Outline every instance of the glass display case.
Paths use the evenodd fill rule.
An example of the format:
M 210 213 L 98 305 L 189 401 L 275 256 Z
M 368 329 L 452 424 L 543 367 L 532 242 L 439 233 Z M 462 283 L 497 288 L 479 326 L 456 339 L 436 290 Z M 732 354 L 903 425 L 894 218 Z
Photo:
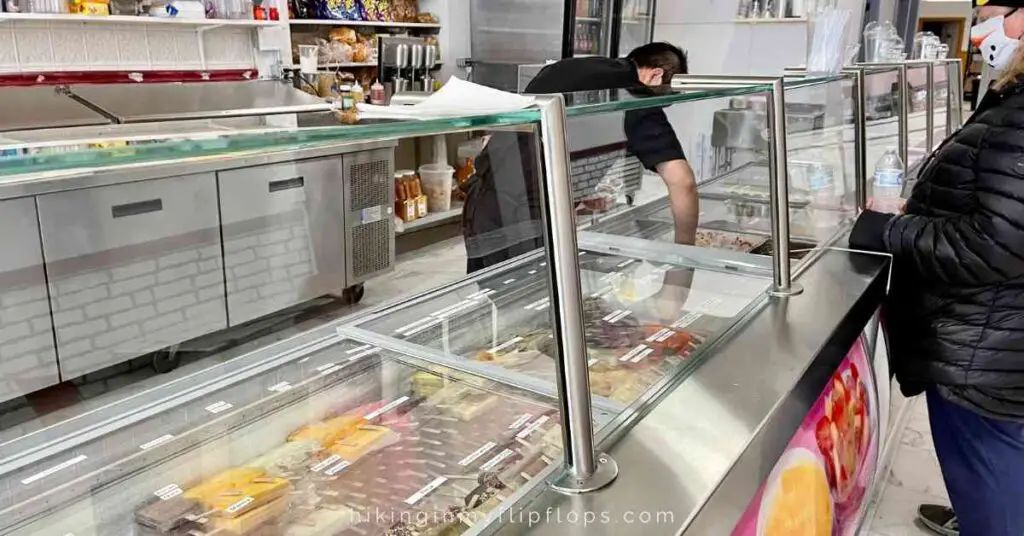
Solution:
M 534 106 L 507 112 L 425 120 L 297 127 L 123 144 L 74 144 L 68 153 L 25 151 L 9 155 L 0 171 L 0 199 L 28 199 L 64 192 L 220 171 L 223 161 L 243 157 L 261 161 L 285 154 L 297 160 L 334 146 L 458 132 L 482 134 L 489 148 L 514 147 L 508 154 L 488 154 L 502 172 L 522 165 L 522 188 L 504 191 L 527 207 L 544 246 L 473 272 L 464 279 L 331 323 L 226 363 L 211 375 L 200 372 L 80 417 L 52 434 L 45 430 L 0 445 L 0 532 L 20 535 L 182 535 L 237 534 L 430 536 L 495 533 L 509 520 L 502 515 L 529 507 L 538 496 L 568 481 L 584 482 L 614 462 L 594 449 L 624 436 L 667 397 L 689 384 L 692 408 L 709 407 L 738 383 L 688 379 L 695 374 L 741 373 L 763 366 L 780 374 L 796 374 L 815 361 L 838 324 L 860 316 L 844 310 L 879 278 L 885 261 L 832 259 L 807 280 L 811 293 L 843 291 L 840 297 L 825 302 L 829 314 L 809 314 L 813 299 L 790 302 L 779 295 L 792 291 L 790 261 L 778 244 L 798 256 L 828 240 L 814 228 L 819 217 L 839 228 L 854 212 L 859 178 L 854 171 L 848 77 L 766 81 L 661 94 L 614 92 L 560 99 L 538 99 Z M 616 198 L 609 213 L 579 213 L 568 184 L 568 154 L 563 119 L 652 111 L 709 119 L 696 127 L 732 120 L 720 110 L 746 110 L 748 147 L 722 146 L 715 173 L 706 177 L 701 225 L 716 233 L 704 247 L 670 244 L 672 220 L 661 201 L 633 207 Z M 778 308 L 791 304 L 814 322 L 795 323 L 785 338 L 764 330 L 787 317 Z M 375 223 L 393 212 L 345 204 L 344 221 Z M 739 441 L 764 429 L 754 421 L 730 425 L 728 437 Z M 395 187 L 388 165 L 371 164 L 373 182 Z M 763 357 L 748 349 L 724 351 L 744 336 L 765 345 Z M 706 498 L 722 473 L 691 480 Z M 804 401 L 766 399 L 766 408 L 800 408 Z M 789 398 L 788 376 L 762 375 Z M 796 349 L 777 347 L 799 333 L 812 337 Z M 751 206 L 771 206 L 766 217 L 745 213 Z M 778 108 L 777 91 L 783 91 L 793 104 Z M 700 467 L 697 456 L 676 465 Z M 587 452 L 600 467 L 585 469 Z M 783 225 L 771 213 L 790 214 Z

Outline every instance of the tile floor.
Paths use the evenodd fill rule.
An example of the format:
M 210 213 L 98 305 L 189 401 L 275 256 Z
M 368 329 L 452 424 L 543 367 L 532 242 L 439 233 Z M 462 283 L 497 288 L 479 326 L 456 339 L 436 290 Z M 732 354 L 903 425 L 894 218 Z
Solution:
M 861 536 L 926 536 L 935 534 L 918 525 L 915 520 L 917 506 L 922 503 L 949 504 L 930 434 L 930 428 L 925 400 L 922 395 L 909 401 L 908 414 L 890 467 L 873 518 L 865 523 Z

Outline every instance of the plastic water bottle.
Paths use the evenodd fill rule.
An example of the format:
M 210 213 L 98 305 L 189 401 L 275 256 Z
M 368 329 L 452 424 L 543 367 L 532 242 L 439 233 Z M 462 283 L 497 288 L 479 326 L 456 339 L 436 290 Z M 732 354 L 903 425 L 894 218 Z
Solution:
M 872 210 L 879 212 L 895 214 L 900 212 L 902 201 L 901 195 L 903 187 L 904 169 L 904 164 L 895 149 L 889 149 L 882 156 L 875 165 L 872 196 L 873 200 Z
M 811 220 L 815 230 L 814 235 L 819 238 L 826 238 L 835 232 L 835 228 L 840 224 L 841 216 L 839 196 L 836 191 L 834 173 L 832 167 L 821 164 L 814 164 L 807 169 L 807 183 L 810 196 Z

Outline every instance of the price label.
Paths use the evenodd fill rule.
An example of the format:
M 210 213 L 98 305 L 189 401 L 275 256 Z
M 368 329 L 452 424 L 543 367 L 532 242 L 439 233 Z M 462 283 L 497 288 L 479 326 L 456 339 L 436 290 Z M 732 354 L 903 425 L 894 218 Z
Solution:
M 632 349 L 628 352 L 619 358 L 619 362 L 624 362 L 629 361 L 648 348 L 646 345 L 640 344 Z
M 497 446 L 496 442 L 488 442 L 475 451 L 458 462 L 458 465 L 464 467 L 468 466 Z
M 346 351 L 345 353 L 349 355 L 361 352 L 374 347 L 371 346 L 373 345 L 365 344 L 352 349 Z
M 631 361 L 633 363 L 638 363 L 647 357 L 655 350 L 651 348 L 647 348 L 647 349 L 641 352 L 637 355 L 632 358 Z
M 507 459 L 514 455 L 514 450 L 506 449 L 489 460 L 480 467 L 481 471 L 489 471 L 494 469 Z
M 77 456 L 43 471 L 35 474 L 20 481 L 23 485 L 27 485 L 39 480 L 47 477 L 62 470 L 66 469 L 87 459 L 87 455 L 79 455 Z
M 340 364 L 332 363 L 317 368 L 321 375 L 326 375 L 334 372 L 342 368 Z
M 205 407 L 205 410 L 212 414 L 217 414 L 224 411 L 231 409 L 233 405 L 227 402 L 223 401 L 219 401 Z
M 268 388 L 268 391 L 275 392 L 285 392 L 293 387 L 289 382 L 283 381 Z
M 684 328 L 688 326 L 694 322 L 701 317 L 701 314 L 694 312 L 690 312 L 685 315 L 672 324 L 672 327 L 679 328 Z
M 493 353 L 495 352 L 499 352 L 523 340 L 523 338 L 518 336 L 500 345 L 490 349 L 489 352 Z
M 414 505 L 428 495 L 437 489 L 448 480 L 446 477 L 441 476 L 436 478 L 418 491 L 406 499 L 404 502 L 409 505 Z
M 165 443 L 173 439 L 175 437 L 171 434 L 167 434 L 140 445 L 140 449 L 145 450 L 152 448 Z
M 368 421 L 373 420 L 381 415 L 393 410 L 410 399 L 410 396 L 404 396 L 391 402 L 375 411 L 371 412 L 363 417 Z
M 327 469 L 324 474 L 328 476 L 332 476 L 338 473 L 346 468 L 351 465 L 349 461 L 343 461 Z
M 538 430 L 541 426 L 549 420 L 549 416 L 545 415 L 540 417 L 528 426 L 524 428 L 518 433 L 516 437 L 520 439 L 524 439 L 528 437 Z
M 511 278 L 504 281 L 503 282 L 504 285 L 508 285 L 516 281 L 516 279 L 515 278 Z
M 311 471 L 318 473 L 338 462 L 342 460 L 341 456 L 337 455 L 333 455 L 329 457 L 311 467 Z
M 522 415 L 508 427 L 512 430 L 518 429 L 525 425 L 533 417 L 531 413 L 526 413 Z
M 182 494 L 183 490 L 176 484 L 170 484 L 155 491 L 154 494 L 155 495 L 162 500 L 168 500 Z
M 250 496 L 247 496 L 232 504 L 225 509 L 226 513 L 232 514 L 236 513 L 255 502 L 254 498 Z

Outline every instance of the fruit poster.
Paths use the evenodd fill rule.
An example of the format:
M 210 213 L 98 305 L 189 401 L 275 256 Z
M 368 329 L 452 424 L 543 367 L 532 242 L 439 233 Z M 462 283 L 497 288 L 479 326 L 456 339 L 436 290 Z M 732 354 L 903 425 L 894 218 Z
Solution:
M 758 492 L 733 531 L 731 536 L 854 536 L 866 505 L 865 497 L 876 476 L 879 423 L 878 401 L 874 373 L 867 357 L 863 339 L 858 339 L 814 404 L 784 453 L 776 463 L 766 482 Z

